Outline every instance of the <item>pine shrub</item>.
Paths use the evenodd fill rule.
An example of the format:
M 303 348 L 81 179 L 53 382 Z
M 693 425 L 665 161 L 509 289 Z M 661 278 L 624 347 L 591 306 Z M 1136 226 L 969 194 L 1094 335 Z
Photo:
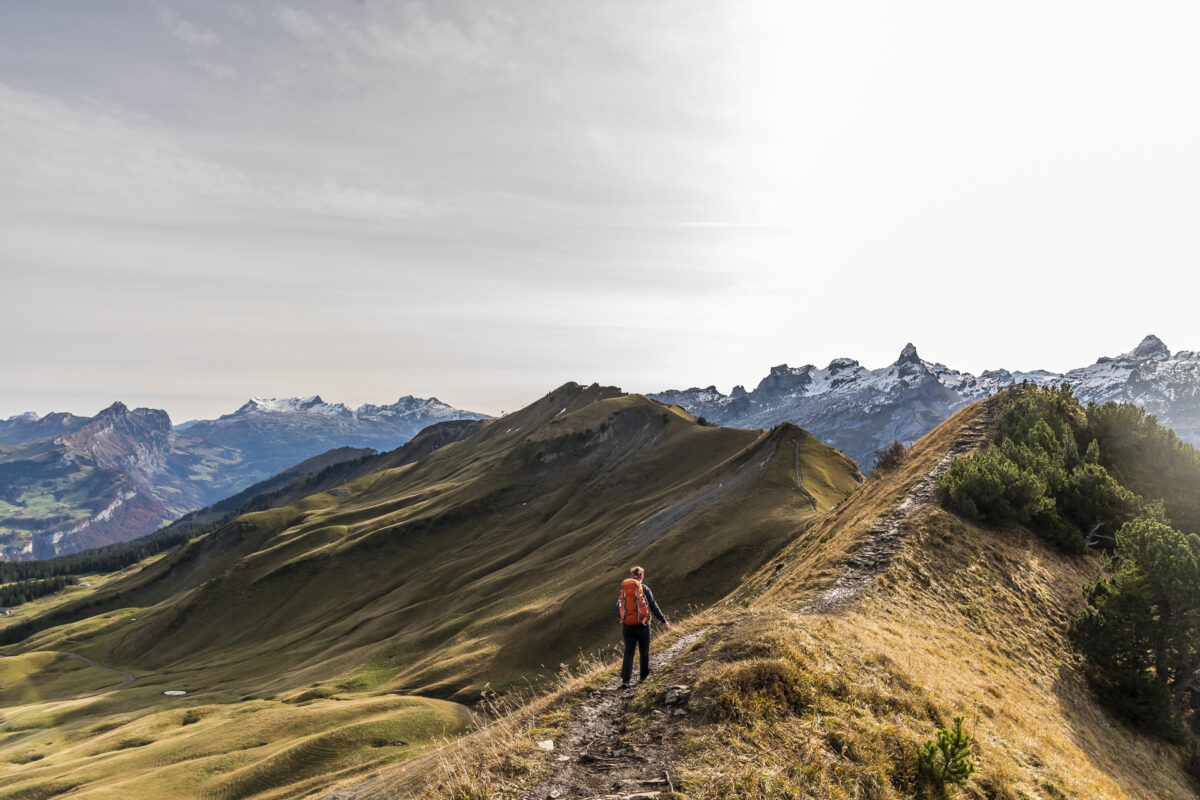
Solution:
M 876 451 L 873 465 L 872 472 L 881 474 L 892 470 L 899 466 L 906 460 L 906 449 L 900 441 L 896 440 L 890 445 L 880 450 Z
M 947 784 L 964 786 L 975 769 L 975 761 L 969 736 L 963 729 L 963 716 L 959 715 L 954 718 L 953 729 L 942 728 L 937 731 L 935 739 L 929 741 L 922 748 L 919 755 L 919 769 L 921 774 L 930 781 L 939 792 L 944 792 Z

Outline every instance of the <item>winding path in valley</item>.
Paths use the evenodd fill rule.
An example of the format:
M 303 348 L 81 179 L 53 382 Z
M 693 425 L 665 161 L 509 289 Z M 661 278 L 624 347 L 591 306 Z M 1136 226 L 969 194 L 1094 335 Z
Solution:
M 70 651 L 59 651 L 68 657 L 80 660 L 93 667 L 120 675 L 125 679 L 116 689 L 120 689 L 125 687 L 136 680 L 136 676 L 128 672 L 114 668 L 105 666 L 89 658 Z

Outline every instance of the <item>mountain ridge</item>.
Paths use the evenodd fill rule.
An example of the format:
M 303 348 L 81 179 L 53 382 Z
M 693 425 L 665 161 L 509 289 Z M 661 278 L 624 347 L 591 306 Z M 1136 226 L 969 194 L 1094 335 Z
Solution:
M 422 399 L 408 395 L 387 406 L 366 404 L 352 410 L 340 404 L 327 404 L 319 398 L 253 398 L 234 412 L 213 420 L 197 420 L 174 427 L 166 411 L 144 408 L 130 409 L 119 400 L 89 418 L 56 411 L 41 417 L 31 412 L 0 421 L 0 559 L 46 558 L 137 538 L 183 515 L 224 498 L 320 454 L 341 447 L 392 451 L 432 424 L 455 419 L 488 419 L 487 415 L 456 409 L 435 398 Z
M 334 638 L 338 650 L 370 652 L 386 641 L 395 687 L 458 700 L 476 697 L 485 663 L 496 686 L 536 670 L 550 652 L 567 658 L 576 646 L 597 647 L 609 626 L 590 619 L 564 640 L 554 619 L 598 607 L 608 590 L 600 572 L 619 570 L 627 558 L 658 558 L 657 586 L 680 595 L 712 600 L 732 587 L 739 574 L 789 535 L 795 524 L 844 497 L 859 480 L 853 463 L 802 430 L 787 425 L 770 432 L 703 427 L 683 411 L 609 387 L 568 384 L 499 422 L 491 422 L 411 463 L 382 469 L 283 507 L 245 514 L 118 586 L 112 602 L 143 606 L 136 631 L 110 641 L 105 658 L 154 670 L 243 647 L 247 669 L 276 657 L 261 633 L 287 620 L 288 642 L 301 631 L 314 638 L 292 660 L 317 670 Z M 781 516 L 762 521 L 741 520 L 736 537 L 715 520 L 730 518 L 747 497 L 766 494 Z M 354 599 L 341 598 L 335 616 L 327 605 L 347 585 L 357 586 Z M 688 554 L 677 554 L 684 535 L 689 536 Z M 276 684 L 279 677 L 263 673 L 261 680 Z
M 893 363 L 871 371 L 852 358 L 835 358 L 823 370 L 811 364 L 796 368 L 783 364 L 773 367 L 752 391 L 736 385 L 727 396 L 714 387 L 668 390 L 647 395 L 665 402 L 679 404 L 693 414 L 723 425 L 758 428 L 790 420 L 854 457 L 864 471 L 869 470 L 874 453 L 897 440 L 909 445 L 960 408 L 1026 380 L 1039 385 L 1068 382 L 1083 402 L 1131 402 L 1146 409 L 1191 444 L 1200 444 L 1200 352 L 1181 350 L 1173 354 L 1157 335 L 1150 334 L 1128 353 L 1098 359 L 1094 364 L 1060 373 L 1041 370 L 1011 372 L 1003 369 L 985 370 L 977 376 L 922 359 L 913 343 L 907 343 Z

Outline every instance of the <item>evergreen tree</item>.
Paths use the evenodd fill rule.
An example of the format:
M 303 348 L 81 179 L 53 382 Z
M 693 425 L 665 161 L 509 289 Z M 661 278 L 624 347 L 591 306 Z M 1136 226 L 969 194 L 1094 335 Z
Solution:
M 1107 575 L 1084 590 L 1091 608 L 1071 623 L 1070 636 L 1078 648 L 1090 659 L 1098 690 L 1118 711 L 1162 735 L 1177 739 L 1181 732 L 1179 721 L 1188 707 L 1189 693 L 1200 689 L 1200 535 L 1184 534 L 1158 520 L 1141 519 L 1128 522 L 1117 532 L 1115 552 L 1106 558 Z
M 964 786 L 976 767 L 968 733 L 963 730 L 963 716 L 955 716 L 952 730 L 944 728 L 938 730 L 935 739 L 926 743 L 919 753 L 919 765 L 921 773 L 931 780 L 939 791 L 944 791 L 946 783 Z

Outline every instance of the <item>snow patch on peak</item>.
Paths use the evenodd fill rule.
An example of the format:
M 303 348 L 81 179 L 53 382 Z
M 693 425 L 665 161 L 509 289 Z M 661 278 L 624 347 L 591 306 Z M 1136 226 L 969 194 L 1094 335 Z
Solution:
M 303 398 L 294 397 L 286 398 L 269 398 L 257 396 L 253 396 L 234 413 L 241 414 L 259 412 L 269 413 L 274 412 L 292 413 L 305 412 L 335 416 L 349 413 L 348 409 L 342 404 L 326 404 L 318 394 Z

